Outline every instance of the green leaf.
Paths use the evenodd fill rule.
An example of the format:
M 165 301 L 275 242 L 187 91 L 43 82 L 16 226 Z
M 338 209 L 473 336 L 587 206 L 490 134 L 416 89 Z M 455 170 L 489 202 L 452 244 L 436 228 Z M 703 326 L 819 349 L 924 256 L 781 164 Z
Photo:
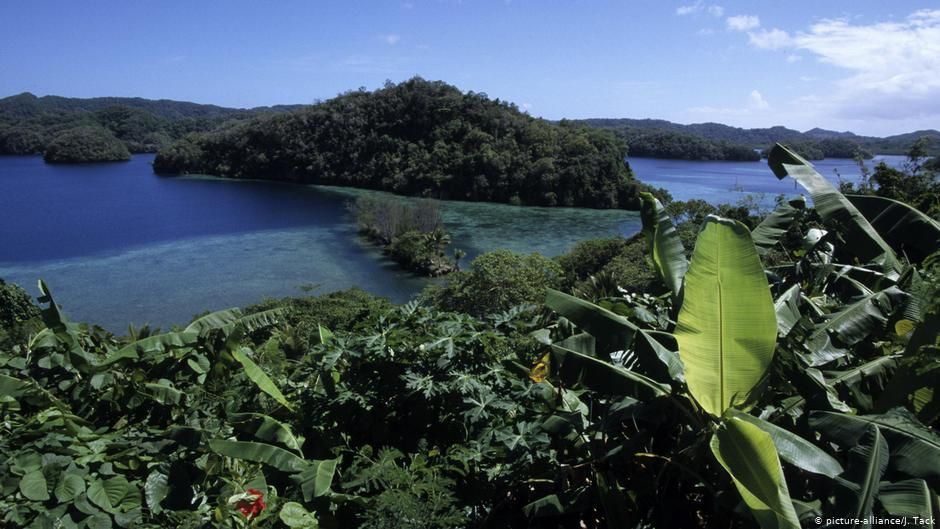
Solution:
M 914 208 L 900 201 L 873 195 L 847 195 L 846 198 L 861 212 L 874 228 L 892 247 L 898 254 L 902 254 L 915 263 L 919 263 L 926 257 L 940 248 L 940 223 Z
M 778 332 L 779 336 L 787 336 L 800 319 L 801 315 L 799 304 L 801 297 L 801 289 L 799 284 L 795 284 L 778 297 L 774 304 L 777 322 Z
M 64 472 L 55 488 L 54 493 L 59 503 L 65 503 L 69 502 L 78 496 L 84 493 L 86 489 L 84 478 L 79 474 Z
M 251 351 L 246 348 L 232 350 L 232 355 L 242 366 L 247 376 L 256 384 L 259 389 L 273 398 L 279 403 L 289 409 L 293 408 L 268 375 L 247 355 Z
M 267 310 L 246 315 L 238 319 L 236 324 L 242 326 L 248 332 L 250 332 L 279 323 L 285 312 L 281 307 Z
M 729 417 L 723 421 L 713 436 L 710 444 L 712 452 L 720 464 L 731 477 L 738 491 L 763 529 L 801 529 L 793 506 L 774 443 L 770 435 L 753 424 L 734 417 Z
M 302 438 L 296 437 L 289 425 L 281 422 L 269 416 L 258 413 L 237 413 L 228 415 L 229 422 L 237 425 L 241 423 L 251 424 L 249 429 L 254 436 L 263 441 L 282 443 L 289 448 L 300 453 L 301 449 Z
M 689 390 L 705 411 L 718 418 L 728 407 L 745 405 L 771 363 L 777 336 L 777 325 L 773 302 L 763 269 L 747 228 L 737 221 L 708 216 L 699 235 L 685 282 L 684 296 L 678 317 L 675 334 Z
M 811 164 L 794 152 L 777 143 L 769 154 L 768 163 L 776 176 L 781 179 L 788 175 L 792 177 L 810 193 L 816 210 L 830 229 L 838 229 L 846 244 L 842 246 L 864 263 L 875 262 L 881 265 L 886 272 L 899 273 L 901 268 L 894 252 L 857 208 L 814 169 Z
M 106 511 L 112 513 L 117 512 L 126 496 L 132 494 L 133 490 L 129 482 L 124 477 L 119 475 L 105 480 L 99 479 L 93 480 L 87 490 L 88 499 L 94 504 Z
M 597 341 L 599 353 L 608 354 L 617 350 L 624 350 L 631 347 L 633 335 L 639 328 L 624 317 L 584 300 L 552 289 L 548 289 L 545 304 L 550 308 L 576 325 L 580 328 L 594 336 Z
M 300 484 L 305 501 L 312 501 L 313 498 L 319 497 L 329 493 L 336 468 L 340 461 L 340 458 L 327 460 L 314 460 L 298 474 L 291 478 Z
M 160 404 L 167 405 L 179 405 L 183 396 L 183 392 L 173 387 L 171 381 L 162 379 L 158 382 L 154 383 L 149 382 L 144 384 L 145 393 L 155 401 Z
M 87 529 L 110 529 L 113 527 L 111 517 L 104 513 L 98 512 L 87 518 L 85 522 Z
M 785 461 L 797 467 L 810 472 L 830 477 L 835 477 L 842 473 L 843 469 L 837 460 L 821 449 L 803 438 L 771 423 L 732 408 L 726 411 L 726 416 L 742 420 L 761 429 L 770 436 L 780 457 Z
M 19 489 L 23 496 L 32 501 L 46 501 L 50 499 L 47 482 L 41 470 L 33 470 L 24 475 L 21 479 L 19 485 Z
M 198 332 L 185 331 L 166 333 L 152 336 L 133 342 L 110 354 L 96 365 L 100 367 L 107 366 L 123 359 L 134 359 L 152 356 L 177 348 L 189 347 L 195 344 L 198 338 Z
M 935 521 L 940 517 L 940 512 L 938 512 L 937 495 L 933 492 L 925 481 L 920 479 L 913 479 L 892 483 L 885 483 L 881 484 L 878 496 L 878 500 L 887 512 L 894 516 L 907 518 L 916 517 L 923 519 L 931 519 Z
M 590 389 L 604 393 L 615 395 L 628 395 L 640 398 L 666 396 L 670 394 L 670 386 L 659 383 L 640 374 L 584 354 L 583 354 L 553 344 L 552 349 L 552 363 L 553 369 L 562 380 L 569 386 L 579 383 Z
M 795 219 L 806 206 L 804 197 L 800 196 L 796 199 L 782 203 L 769 215 L 765 218 L 750 232 L 758 253 L 764 255 L 779 242 L 780 238 L 787 232 Z
M 284 504 L 279 513 L 279 519 L 286 525 L 292 529 L 317 529 L 319 526 L 317 518 L 313 514 L 309 512 L 301 505 L 295 502 L 289 502 Z
M 921 424 L 906 410 L 899 408 L 880 415 L 871 415 L 855 416 L 829 412 L 812 412 L 809 421 L 810 426 L 847 448 L 858 444 L 870 425 L 876 425 L 889 444 L 891 453 L 890 466 L 895 469 L 912 477 L 933 480 L 940 479 L 940 436 Z
M 144 485 L 144 494 L 146 503 L 151 512 L 158 514 L 163 510 L 161 503 L 167 496 L 170 490 L 169 483 L 169 477 L 158 470 L 153 470 L 148 476 Z
M 873 514 L 874 501 L 878 494 L 881 479 L 887 467 L 889 457 L 888 446 L 877 426 L 869 425 L 859 444 L 849 451 L 849 466 L 843 478 L 850 483 L 849 489 L 855 496 L 856 502 L 853 512 L 845 513 L 848 517 L 860 520 L 866 520 Z M 863 522 L 853 527 L 872 527 L 867 521 Z
M 884 329 L 885 325 L 895 306 L 908 295 L 896 287 L 892 286 L 883 290 L 866 295 L 831 316 L 824 322 L 818 325 L 806 341 L 811 367 L 819 366 L 845 355 L 844 351 L 831 341 L 834 336 L 842 346 L 851 346 Z
M 267 464 L 284 472 L 300 472 L 307 468 L 308 462 L 287 450 L 268 444 L 249 442 L 222 440 L 209 440 L 210 449 L 219 454 L 224 456 Z
M 184 329 L 185 332 L 192 332 L 201 333 L 213 329 L 221 328 L 234 323 L 244 315 L 239 308 L 231 308 L 210 313 L 195 320 Z
M 685 255 L 685 250 L 671 219 L 662 205 L 651 193 L 640 193 L 641 201 L 641 218 L 643 225 L 643 231 L 647 240 L 654 267 L 672 293 L 674 300 L 678 300 L 682 289 L 683 280 L 689 265 Z

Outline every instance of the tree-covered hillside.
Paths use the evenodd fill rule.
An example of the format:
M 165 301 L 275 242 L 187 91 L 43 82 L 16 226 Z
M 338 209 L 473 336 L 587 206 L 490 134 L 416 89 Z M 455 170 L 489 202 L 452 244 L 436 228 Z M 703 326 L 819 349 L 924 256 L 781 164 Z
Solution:
M 97 129 L 96 135 L 113 135 L 131 152 L 154 152 L 159 148 L 191 132 L 209 130 L 230 119 L 242 119 L 270 112 L 286 111 L 294 107 L 286 106 L 237 109 L 168 100 L 151 100 L 139 98 L 104 97 L 87 99 L 52 96 L 37 97 L 29 92 L 0 99 L 0 154 L 41 154 L 66 131 L 82 127 L 86 130 Z
M 491 99 L 480 93 L 464 93 L 448 84 L 415 78 L 371 92 L 360 90 L 294 112 L 264 116 L 231 124 L 208 133 L 190 135 L 158 153 L 153 169 L 161 173 L 202 173 L 235 178 L 258 178 L 370 188 L 414 196 L 533 205 L 637 208 L 640 186 L 625 161 L 625 143 L 608 132 L 567 123 L 555 124 L 528 116 L 511 103 Z
M 726 151 L 730 154 L 723 159 L 741 159 L 732 157 L 742 148 L 757 149 L 768 149 L 778 142 L 789 145 L 809 159 L 836 158 L 853 158 L 857 152 L 868 158 L 872 154 L 904 154 L 917 139 L 927 137 L 927 151 L 934 155 L 940 154 L 940 132 L 933 130 L 924 130 L 882 138 L 856 135 L 850 132 L 839 132 L 816 128 L 803 132 L 780 126 L 765 128 L 745 129 L 717 123 L 701 123 L 685 125 L 662 120 L 661 119 L 588 119 L 576 121 L 589 126 L 613 131 L 626 138 L 631 155 L 670 158 L 674 157 L 677 138 L 690 148 L 681 151 L 682 157 L 689 159 L 719 159 L 707 157 L 697 157 L 696 141 L 719 145 L 725 144 L 738 149 Z M 635 144 L 641 146 L 640 151 L 634 148 Z

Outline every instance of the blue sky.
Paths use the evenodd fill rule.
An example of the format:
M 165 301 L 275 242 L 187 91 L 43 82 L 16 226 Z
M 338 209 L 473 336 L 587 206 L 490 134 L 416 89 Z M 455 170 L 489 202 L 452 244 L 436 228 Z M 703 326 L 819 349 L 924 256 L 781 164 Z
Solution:
M 419 75 L 514 102 L 533 115 L 552 119 L 598 117 L 660 118 L 685 123 L 713 121 L 748 127 L 783 125 L 803 130 L 816 126 L 881 136 L 940 126 L 940 6 L 939 2 L 842 0 L 773 2 L 709 1 L 414 0 L 394 1 L 61 1 L 32 0 L 28 2 L 4 2 L 0 8 L 0 97 L 22 92 L 83 97 L 110 95 L 176 99 L 238 107 L 310 102 L 358 87 L 377 88 L 387 79 L 398 81 Z

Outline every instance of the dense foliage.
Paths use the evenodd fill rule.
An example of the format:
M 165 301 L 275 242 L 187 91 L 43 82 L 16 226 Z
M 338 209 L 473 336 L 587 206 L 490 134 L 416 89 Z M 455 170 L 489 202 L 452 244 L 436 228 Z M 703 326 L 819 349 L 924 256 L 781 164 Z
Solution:
M 58 134 L 46 147 L 44 154 L 45 161 L 49 163 L 74 163 L 120 161 L 130 160 L 130 153 L 124 144 L 115 137 L 106 129 L 99 127 L 83 126 L 66 130 Z
M 0 291 L 18 307 L 3 323 L 13 340 L 0 348 L 0 521 L 10 527 L 107 527 L 630 528 L 671 527 L 790 528 L 842 525 L 838 519 L 886 519 L 916 527 L 932 527 L 940 507 L 940 251 L 940 224 L 904 203 L 875 195 L 843 196 L 794 152 L 777 146 L 768 160 L 777 176 L 794 178 L 811 193 L 814 209 L 801 199 L 784 202 L 763 219 L 726 207 L 742 221 L 713 215 L 711 207 L 694 201 L 667 209 L 651 195 L 642 196 L 643 236 L 635 240 L 588 241 L 557 260 L 499 252 L 484 255 L 439 287 L 451 294 L 395 307 L 357 290 L 304 299 L 271 300 L 253 308 L 205 314 L 169 332 L 130 328 L 125 338 L 68 321 L 43 283 L 41 324 L 16 287 Z M 572 288 L 641 247 L 654 288 L 639 291 L 617 284 L 586 299 L 546 287 Z
M 443 224 L 437 202 L 429 199 L 422 199 L 410 204 L 396 198 L 363 196 L 358 198 L 349 208 L 355 219 L 361 234 L 373 242 L 381 246 L 387 255 L 407 269 L 428 276 L 437 276 L 449 273 L 459 269 L 459 261 L 463 254 L 461 250 L 455 250 L 453 259 L 444 254 L 446 249 L 450 244 L 451 239 Z
M 746 145 L 734 144 L 723 141 L 714 141 L 696 135 L 656 129 L 651 130 L 647 129 L 625 128 L 616 132 L 625 139 L 631 156 L 691 160 L 719 160 L 758 161 L 760 157 L 759 153 Z
M 528 116 L 509 103 L 489 99 L 485 94 L 461 91 L 444 83 L 415 78 L 371 92 L 357 91 L 290 113 L 266 116 L 220 128 L 210 133 L 191 135 L 158 153 L 153 169 L 160 173 L 202 173 L 235 178 L 260 178 L 376 189 L 401 194 L 434 198 L 500 202 L 527 205 L 637 208 L 640 186 L 625 161 L 626 145 L 610 133 L 565 123 L 557 125 Z
M 38 97 L 28 93 L 0 99 L 0 154 L 41 154 L 64 131 L 78 127 L 92 127 L 96 130 L 104 129 L 122 142 L 131 153 L 152 152 L 191 132 L 210 130 L 229 119 L 241 119 L 267 112 L 286 111 L 293 107 L 262 108 L 246 110 L 165 100 L 150 100 L 138 98 L 116 98 L 112 97 L 83 99 L 52 96 Z

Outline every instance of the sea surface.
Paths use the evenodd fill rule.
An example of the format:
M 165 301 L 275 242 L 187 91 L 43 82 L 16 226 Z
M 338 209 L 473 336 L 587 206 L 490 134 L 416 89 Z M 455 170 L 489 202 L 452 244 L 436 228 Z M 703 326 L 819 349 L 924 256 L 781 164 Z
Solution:
M 346 207 L 356 197 L 373 191 L 252 181 L 232 181 L 201 177 L 169 178 L 152 174 L 152 155 L 135 155 L 130 162 L 77 165 L 46 165 L 40 157 L 0 156 L 0 278 L 22 285 L 37 296 L 37 279 L 43 279 L 71 319 L 96 323 L 114 332 L 145 323 L 166 328 L 173 324 L 185 324 L 196 313 L 258 302 L 266 298 L 324 293 L 356 286 L 401 303 L 411 298 L 429 281 L 400 270 L 359 237 Z M 482 252 L 500 248 L 555 256 L 569 250 L 579 239 L 636 233 L 641 225 L 636 212 L 566 208 L 528 208 L 486 203 L 443 202 L 440 209 L 455 246 L 467 252 L 466 262 Z M 632 158 L 631 165 L 640 179 L 670 191 L 676 200 L 700 198 L 713 203 L 734 202 L 751 193 L 756 201 L 769 205 L 777 194 L 797 194 L 791 182 L 779 182 L 763 162 L 696 162 Z M 856 180 L 861 172 L 852 161 L 822 161 L 816 166 L 827 178 Z M 886 157 L 889 164 L 900 164 L 901 157 Z

